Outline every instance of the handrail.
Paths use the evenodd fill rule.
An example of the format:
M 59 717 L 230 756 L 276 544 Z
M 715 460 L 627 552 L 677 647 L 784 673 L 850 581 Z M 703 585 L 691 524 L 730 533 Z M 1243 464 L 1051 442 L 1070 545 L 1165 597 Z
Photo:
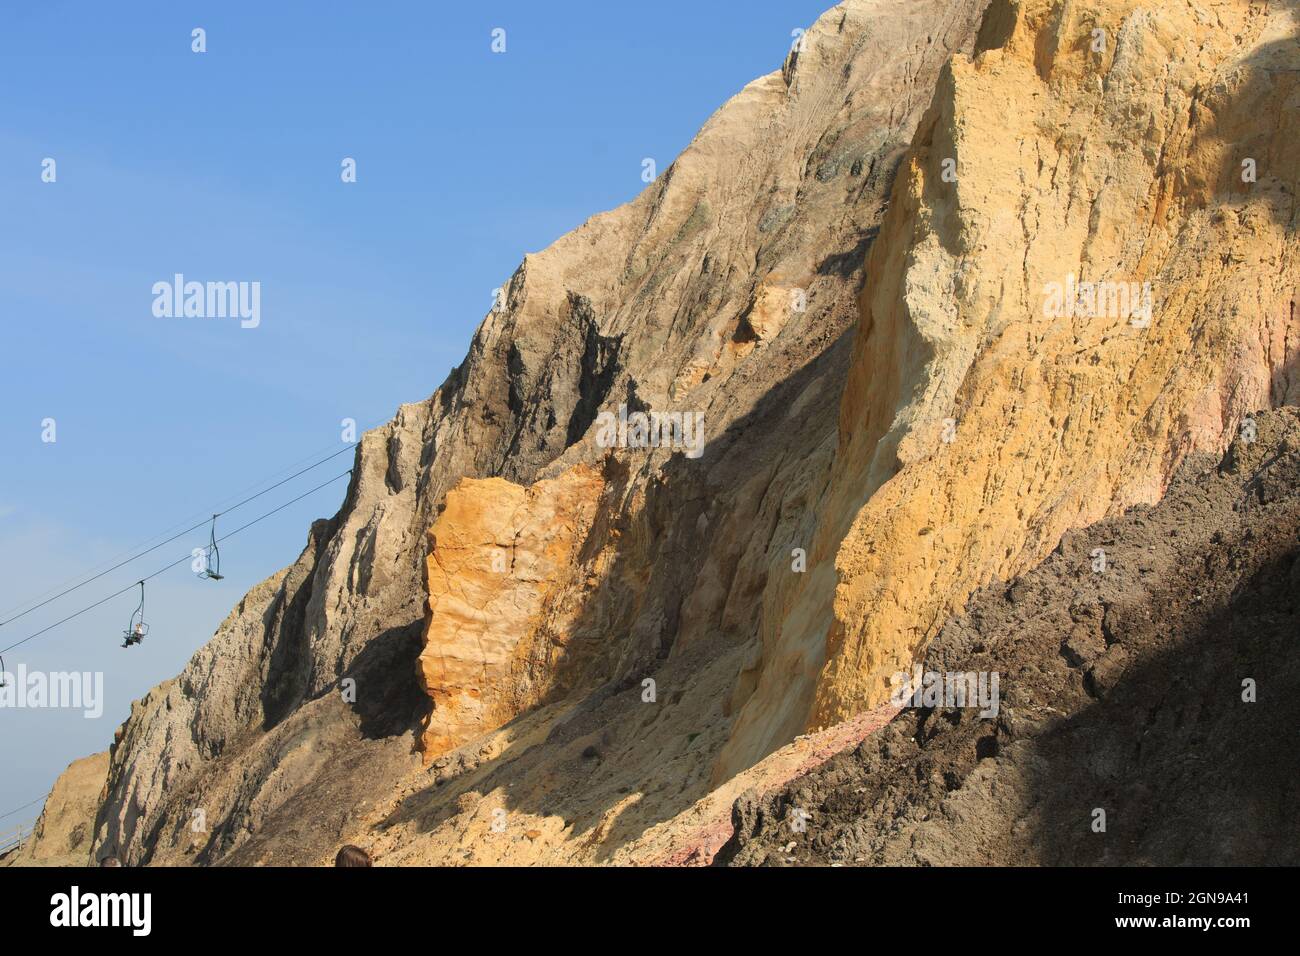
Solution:
M 33 828 L 31 823 L 21 823 L 6 830 L 0 831 L 0 854 L 6 853 L 21 846 L 30 836 Z

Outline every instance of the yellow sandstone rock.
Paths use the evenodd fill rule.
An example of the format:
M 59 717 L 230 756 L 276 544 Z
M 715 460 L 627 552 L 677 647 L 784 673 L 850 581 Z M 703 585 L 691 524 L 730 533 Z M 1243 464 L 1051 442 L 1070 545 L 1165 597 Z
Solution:
M 421 679 L 434 704 L 421 737 L 426 761 L 498 726 L 540 701 L 553 682 L 557 664 L 565 649 L 567 624 L 580 606 L 567 585 L 595 516 L 604 484 L 597 468 L 579 465 L 555 479 L 540 481 L 526 488 L 499 478 L 463 480 L 447 494 L 446 506 L 430 530 L 426 574 L 428 590 L 424 649 L 419 658 Z
M 871 252 L 853 360 L 841 405 L 839 447 L 809 572 L 796 589 L 769 594 L 760 676 L 716 769 L 715 779 L 740 771 L 804 728 L 829 724 L 887 700 L 890 680 L 977 586 L 1022 572 L 1046 557 L 1064 532 L 1130 505 L 1159 499 L 1177 463 L 1194 450 L 1222 452 L 1249 411 L 1300 397 L 1294 366 L 1300 334 L 1292 303 L 1300 278 L 1295 227 L 1300 53 L 1292 16 L 1244 2 L 1179 2 L 1145 5 L 1123 0 L 995 0 L 973 57 L 954 57 L 897 179 L 891 207 Z M 1095 302 L 1052 316 L 1051 289 L 1108 282 Z M 1153 302 L 1149 322 L 1118 306 L 1117 290 L 1148 284 Z M 1257 182 L 1242 182 L 1247 159 L 1258 169 Z

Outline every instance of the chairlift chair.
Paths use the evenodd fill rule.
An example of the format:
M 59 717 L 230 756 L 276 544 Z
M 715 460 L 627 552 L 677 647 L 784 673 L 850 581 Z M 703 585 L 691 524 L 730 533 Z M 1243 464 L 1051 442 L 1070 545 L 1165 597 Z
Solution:
M 199 577 L 217 581 L 222 580 L 223 576 L 220 572 L 220 556 L 215 535 L 215 523 L 218 515 L 213 515 L 210 536 L 210 541 L 205 570 L 199 574 Z
M 140 643 L 148 633 L 149 627 L 144 620 L 144 606 L 145 600 L 144 583 L 142 579 L 139 583 L 141 593 L 139 605 L 130 618 L 127 629 L 123 633 L 123 648 L 127 648 Z

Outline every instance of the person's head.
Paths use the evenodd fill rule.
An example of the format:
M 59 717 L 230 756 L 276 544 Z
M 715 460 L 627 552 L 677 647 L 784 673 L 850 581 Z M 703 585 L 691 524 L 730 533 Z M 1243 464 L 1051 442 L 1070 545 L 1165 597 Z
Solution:
M 110 855 L 101 859 L 100 863 L 100 867 L 121 867 L 122 865 L 118 858 Z
M 361 848 L 354 845 L 345 845 L 338 852 L 335 859 L 335 867 L 372 867 L 372 861 L 368 852 Z

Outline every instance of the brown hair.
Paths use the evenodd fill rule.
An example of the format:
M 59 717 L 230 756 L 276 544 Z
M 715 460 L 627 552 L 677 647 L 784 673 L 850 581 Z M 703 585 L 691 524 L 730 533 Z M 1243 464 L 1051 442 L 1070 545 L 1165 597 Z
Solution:
M 367 851 L 354 845 L 344 845 L 338 852 L 335 858 L 335 867 L 369 867 L 373 865 L 370 855 Z

